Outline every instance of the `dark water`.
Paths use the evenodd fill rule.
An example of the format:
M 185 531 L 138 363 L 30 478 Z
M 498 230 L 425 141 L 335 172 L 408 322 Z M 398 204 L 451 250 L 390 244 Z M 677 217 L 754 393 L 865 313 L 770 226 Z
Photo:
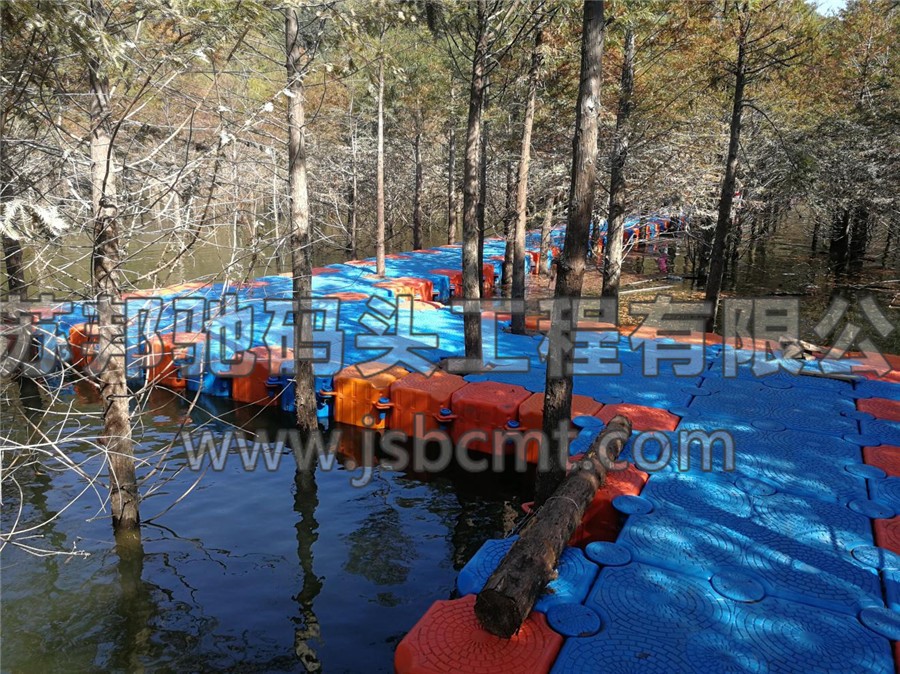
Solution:
M 250 671 L 391 672 L 394 646 L 434 600 L 451 595 L 458 570 L 486 538 L 500 536 L 512 528 L 519 510 L 520 476 L 511 475 L 464 482 L 450 472 L 425 480 L 377 468 L 369 485 L 352 487 L 349 480 L 363 472 L 344 454 L 335 470 L 296 474 L 290 453 L 277 471 L 245 471 L 234 453 L 221 472 L 208 470 L 182 501 L 158 517 L 201 476 L 185 467 L 185 453 L 179 444 L 167 450 L 189 404 L 166 391 L 156 391 L 138 422 L 139 453 L 151 464 L 142 466 L 144 501 L 143 551 L 117 554 L 107 517 L 100 510 L 105 475 L 101 473 L 96 493 L 84 490 L 88 480 L 50 460 L 43 469 L 20 454 L 14 470 L 11 448 L 4 451 L 5 479 L 2 531 L 9 532 L 21 502 L 25 504 L 17 528 L 49 522 L 24 543 L 42 550 L 88 552 L 88 556 L 54 554 L 42 557 L 7 543 L 2 553 L 2 670 L 12 672 L 236 669 Z M 3 411 L 4 436 L 17 443 L 29 440 L 24 421 L 30 416 L 49 438 L 73 437 L 56 445 L 89 476 L 103 470 L 95 448 L 82 439 L 96 435 L 98 406 L 87 388 L 48 404 L 49 416 L 43 420 L 6 401 Z M 200 410 L 191 411 L 189 425 L 224 431 L 229 421 L 253 427 L 287 425 L 291 419 L 275 412 L 233 411 L 231 402 L 206 401 L 221 421 Z M 79 413 L 65 422 L 60 419 L 73 401 Z M 10 478 L 16 478 L 25 498 L 20 497 Z

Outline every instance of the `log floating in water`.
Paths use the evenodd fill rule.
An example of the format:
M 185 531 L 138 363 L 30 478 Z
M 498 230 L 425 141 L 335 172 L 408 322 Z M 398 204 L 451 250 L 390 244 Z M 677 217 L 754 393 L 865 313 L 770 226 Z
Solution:
M 517 632 L 552 577 L 566 544 L 582 519 L 597 490 L 604 484 L 608 469 L 616 461 L 632 431 L 631 421 L 626 416 L 616 415 L 607 425 L 585 454 L 581 463 L 571 470 L 562 483 L 540 509 L 530 524 L 525 528 L 476 598 L 475 613 L 481 627 L 490 633 L 503 638 L 510 638 Z

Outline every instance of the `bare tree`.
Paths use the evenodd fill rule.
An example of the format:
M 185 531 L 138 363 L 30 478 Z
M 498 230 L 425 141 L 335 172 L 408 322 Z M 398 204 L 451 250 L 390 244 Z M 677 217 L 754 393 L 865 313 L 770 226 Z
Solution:
M 488 14 L 485 0 L 477 0 L 476 42 L 472 63 L 467 131 L 464 164 L 463 195 L 463 248 L 462 255 L 463 277 L 463 297 L 469 301 L 478 301 L 481 297 L 482 270 L 479 266 L 479 223 L 478 218 L 480 147 L 482 138 L 481 128 L 486 82 L 486 70 L 488 39 Z M 480 314 L 469 311 L 464 314 L 465 358 L 481 361 L 482 357 L 481 320 Z
M 288 174 L 290 197 L 290 234 L 294 312 L 294 367 L 297 425 L 302 434 L 307 435 L 317 431 L 316 404 L 313 365 L 307 351 L 312 345 L 312 320 L 310 300 L 312 294 L 310 252 L 310 223 L 305 144 L 305 120 L 303 75 L 308 57 L 300 30 L 296 9 L 285 9 L 287 89 L 289 93 L 288 114 L 289 135 L 288 142 Z
M 531 153 L 531 141 L 536 105 L 538 77 L 541 63 L 541 48 L 543 37 L 543 30 L 539 28 L 536 32 L 531 58 L 531 64 L 528 79 L 528 96 L 524 116 L 516 195 L 516 211 L 511 295 L 513 299 L 525 300 L 525 255 L 528 189 L 528 176 Z M 523 310 L 512 313 L 511 329 L 514 334 L 525 334 L 525 318 Z
M 630 134 L 629 119 L 633 107 L 635 44 L 634 30 L 629 26 L 626 33 L 615 134 L 610 163 L 610 176 L 609 207 L 607 221 L 607 239 L 604 255 L 602 296 L 618 297 L 624 246 L 623 233 L 626 213 L 625 206 L 625 192 L 626 188 L 625 167 L 628 154 Z
M 543 430 L 547 438 L 554 437 L 562 423 L 567 421 L 571 415 L 572 386 L 571 359 L 572 331 L 577 321 L 571 302 L 581 296 L 594 200 L 603 49 L 605 40 L 604 2 L 589 0 L 584 3 L 581 50 L 581 74 L 576 113 L 566 236 L 563 250 L 558 265 L 555 293 L 555 307 L 552 315 L 544 404 Z M 554 448 L 544 447 L 543 451 L 553 453 L 545 469 L 537 472 L 535 504 L 541 505 L 551 495 L 565 476 L 567 453 L 563 447 Z
M 97 366 L 104 409 L 102 442 L 108 457 L 110 488 L 110 505 L 113 527 L 116 532 L 134 531 L 140 528 L 138 484 L 136 477 L 129 402 L 130 396 L 126 381 L 125 354 L 123 327 L 125 323 L 121 307 L 120 276 L 121 254 L 118 222 L 119 210 L 116 195 L 116 173 L 114 165 L 114 147 L 111 132 L 109 83 L 99 53 L 88 57 L 88 72 L 91 92 L 90 121 L 91 188 L 94 231 L 92 261 L 93 290 L 96 301 L 98 340 Z M 91 14 L 98 27 L 106 24 L 107 12 L 100 0 L 91 0 Z

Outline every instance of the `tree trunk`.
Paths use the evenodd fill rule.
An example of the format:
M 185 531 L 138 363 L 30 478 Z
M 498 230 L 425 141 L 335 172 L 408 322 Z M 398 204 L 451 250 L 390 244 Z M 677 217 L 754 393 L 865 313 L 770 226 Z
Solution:
M 554 493 L 552 502 L 547 502 L 525 528 L 478 595 L 475 604 L 475 615 L 482 628 L 499 637 L 509 639 L 518 631 L 550 580 L 568 541 L 582 520 L 586 509 L 599 489 L 605 484 L 607 472 L 616 462 L 624 446 L 630 438 L 632 427 L 630 420 L 623 416 L 615 416 L 596 440 L 577 467 L 573 469 Z
M 840 273 L 844 270 L 847 261 L 849 244 L 851 216 L 851 211 L 850 207 L 846 207 L 834 215 L 832 223 L 832 228 L 829 247 L 829 255 L 831 267 L 835 272 Z
M 289 170 L 290 218 L 289 226 L 291 249 L 294 314 L 294 370 L 297 425 L 302 436 L 307 437 L 317 430 L 316 403 L 313 364 L 305 346 L 312 343 L 312 316 L 310 299 L 312 295 L 310 252 L 310 220 L 305 147 L 305 120 L 303 74 L 307 56 L 299 30 L 296 10 L 288 9 L 285 12 L 287 88 L 290 93 L 287 118 L 289 130 L 288 148 Z
M 502 280 L 501 293 L 503 297 L 510 297 L 512 288 L 512 271 L 515 241 L 515 229 L 514 225 L 515 215 L 516 182 L 514 178 L 513 161 L 509 159 L 506 163 L 506 194 L 505 213 L 504 234 L 506 243 L 504 251 L 504 258 L 501 276 Z
M 537 28 L 532 53 L 528 84 L 528 97 L 525 111 L 518 174 L 516 198 L 516 212 L 514 245 L 512 291 L 511 297 L 515 300 L 525 300 L 525 254 L 527 211 L 528 181 L 532 132 L 535 113 L 538 75 L 541 63 L 541 47 L 543 36 L 542 30 Z M 516 334 L 525 334 L 525 319 L 524 310 L 512 312 L 511 331 Z
M 2 240 L 3 254 L 7 276 L 7 288 L 10 298 L 17 295 L 24 299 L 27 293 L 27 284 L 25 278 L 22 248 L 18 241 L 3 235 Z
M 24 299 L 27 293 L 27 287 L 23 259 L 23 250 L 19 241 L 6 236 L 2 236 L 2 249 L 7 275 L 7 288 L 10 299 L 17 294 Z M 6 150 L 6 142 L 0 142 L 0 192 L 0 203 L 7 203 L 14 198 L 12 181 L 5 154 Z
M 848 255 L 849 264 L 856 269 L 861 266 L 868 246 L 868 234 L 869 218 L 868 209 L 864 206 L 860 205 L 854 211 L 852 221 L 852 225 Z
M 463 295 L 466 300 L 477 301 L 481 299 L 481 284 L 482 270 L 479 265 L 478 234 L 479 227 L 478 219 L 479 170 L 481 131 L 481 117 L 483 106 L 487 41 L 487 14 L 484 0 L 478 0 L 478 33 L 474 52 L 469 104 L 464 168 L 463 197 Z M 482 341 L 481 318 L 479 313 L 467 312 L 464 316 L 465 350 L 467 358 L 480 361 L 482 357 Z
M 358 195 L 357 172 L 357 146 L 356 123 L 353 117 L 353 100 L 351 97 L 350 106 L 350 147 L 351 153 L 350 179 L 348 187 L 348 194 L 347 231 L 348 235 L 347 244 L 347 252 L 350 259 L 355 259 L 357 255 L 357 201 Z
M 484 95 L 482 99 L 482 109 L 481 114 L 483 122 L 480 148 L 479 171 L 479 192 L 477 212 L 478 222 L 478 255 L 479 285 L 481 297 L 485 297 L 483 266 L 484 268 L 484 252 L 485 222 L 487 191 L 487 151 L 489 136 L 488 121 L 484 118 L 488 107 L 489 92 L 489 78 L 485 74 L 484 81 Z
M 552 192 L 548 197 L 546 207 L 545 217 L 542 224 L 538 268 L 538 272 L 541 276 L 547 273 L 547 260 L 550 250 L 551 234 L 555 202 L 555 196 Z
M 378 66 L 377 101 L 377 149 L 376 172 L 376 275 L 384 277 L 385 271 L 385 205 L 384 180 L 384 58 L 382 54 Z
M 711 255 L 710 268 L 706 286 L 705 299 L 711 303 L 712 311 L 708 318 L 706 328 L 708 332 L 712 332 L 715 326 L 719 296 L 723 279 L 726 243 L 730 227 L 736 177 L 744 98 L 745 78 L 746 29 L 742 22 L 738 43 L 738 50 L 728 152 L 719 203 L 717 221 Z
M 448 149 L 448 174 L 447 197 L 448 210 L 447 213 L 447 244 L 451 245 L 456 242 L 457 232 L 457 200 L 455 174 L 456 152 L 456 131 L 454 121 L 451 117 L 449 132 Z M 451 87 L 451 116 L 453 107 L 455 90 Z
M 417 132 L 415 137 L 414 146 L 415 181 L 414 194 L 413 217 L 413 250 L 420 250 L 422 247 L 422 239 L 421 235 L 422 225 L 422 195 L 424 183 L 423 167 L 421 155 L 421 132 Z
M 811 251 L 813 254 L 817 254 L 819 239 L 819 235 L 821 226 L 821 222 L 820 218 L 816 217 L 814 222 L 811 245 Z M 754 243 L 756 239 L 755 225 L 754 230 L 751 234 L 751 239 Z
M 624 233 L 626 187 L 625 168 L 629 147 L 630 135 L 629 120 L 633 105 L 635 45 L 635 36 L 632 29 L 628 28 L 625 38 L 624 56 L 621 77 L 615 136 L 611 158 L 609 204 L 607 223 L 607 239 L 604 251 L 603 280 L 601 296 L 618 298 L 624 249 L 623 231 Z
M 556 302 L 552 314 L 547 366 L 543 429 L 548 438 L 558 431 L 561 422 L 567 421 L 571 414 L 572 380 L 570 368 L 572 359 L 572 331 L 577 322 L 568 300 L 580 298 L 588 246 L 595 188 L 602 59 L 605 36 L 604 2 L 587 0 L 584 4 L 581 52 L 581 71 L 576 117 L 565 242 L 557 268 L 555 295 Z M 567 457 L 561 445 L 546 464 L 548 469 L 537 473 L 536 502 L 539 506 L 551 495 L 564 477 Z
M 887 266 L 891 251 L 891 247 L 893 240 L 893 229 L 892 224 L 889 220 L 887 223 L 886 239 L 881 261 L 881 267 L 884 268 Z
M 100 440 L 107 454 L 110 489 L 110 505 L 113 529 L 117 534 L 140 529 L 139 496 L 136 477 L 129 405 L 130 397 L 126 382 L 124 339 L 124 317 L 120 307 L 119 270 L 121 254 L 117 217 L 116 182 L 112 141 L 109 129 L 109 84 L 98 60 L 91 56 L 88 67 L 91 90 L 90 120 L 91 126 L 90 142 L 93 220 L 92 281 L 96 304 L 99 338 L 97 358 L 94 365 L 98 370 L 103 404 L 103 432 Z M 92 3 L 92 13 L 100 26 L 106 18 L 99 4 Z

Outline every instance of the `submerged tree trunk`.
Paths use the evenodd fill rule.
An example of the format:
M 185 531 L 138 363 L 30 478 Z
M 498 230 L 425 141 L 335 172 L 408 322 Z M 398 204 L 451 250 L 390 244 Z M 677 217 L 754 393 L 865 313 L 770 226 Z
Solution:
M 289 138 L 288 143 L 290 210 L 290 221 L 289 225 L 292 263 L 292 284 L 294 308 L 294 360 L 295 394 L 297 425 L 302 436 L 307 437 L 317 430 L 316 404 L 313 365 L 308 349 L 312 342 L 312 318 L 310 298 L 312 294 L 310 253 L 310 225 L 305 143 L 305 119 L 303 78 L 306 55 L 298 25 L 296 10 L 286 9 L 285 16 L 288 91 L 292 94 L 289 98 L 288 115 Z
M 555 201 L 555 194 L 551 193 L 547 199 L 545 217 L 542 226 L 541 233 L 538 268 L 538 272 L 541 276 L 547 273 L 547 259 L 550 247 L 551 234 Z
M 547 438 L 554 437 L 562 422 L 567 422 L 571 414 L 572 382 L 571 367 L 573 330 L 577 320 L 568 301 L 580 297 L 589 238 L 595 188 L 602 59 L 605 36 L 604 2 L 587 0 L 584 4 L 581 51 L 581 74 L 577 106 L 568 210 L 568 220 L 564 246 L 558 265 L 555 293 L 556 305 L 552 313 L 544 405 L 543 430 Z M 552 451 L 546 444 L 543 451 L 552 452 L 545 470 L 537 473 L 535 502 L 539 506 L 551 495 L 565 475 L 567 455 L 566 447 L 560 444 Z
M 479 170 L 482 113 L 483 107 L 487 42 L 487 13 L 484 0 L 478 0 L 478 33 L 475 47 L 470 92 L 464 169 L 463 198 L 463 295 L 466 300 L 477 301 L 481 299 L 481 284 L 482 270 L 479 264 L 479 252 L 478 248 L 479 234 L 478 216 Z M 480 314 L 469 311 L 464 316 L 465 348 L 466 358 L 480 361 L 482 357 L 482 335 Z
M 415 184 L 414 188 L 413 211 L 413 250 L 419 250 L 423 247 L 422 242 L 422 195 L 424 184 L 423 164 L 421 154 L 421 138 L 422 134 L 419 130 L 416 134 L 414 142 Z
M 847 262 L 850 235 L 851 213 L 850 207 L 845 207 L 838 212 L 833 216 L 829 248 L 829 259 L 832 270 L 838 273 L 843 272 Z
M 735 190 L 744 96 L 745 78 L 746 27 L 742 24 L 738 40 L 738 53 L 735 74 L 735 84 L 728 151 L 718 210 L 717 222 L 711 255 L 710 267 L 706 285 L 705 299 L 711 303 L 712 310 L 707 322 L 707 331 L 712 332 L 715 325 L 719 297 L 724 273 L 726 244 L 731 222 L 731 214 Z
M 811 245 L 811 251 L 814 255 L 818 251 L 819 235 L 821 227 L 821 221 L 819 217 L 816 217 L 814 222 Z M 755 220 L 753 230 L 751 233 L 751 241 L 755 243 L 756 237 L 756 233 Z
M 507 160 L 506 165 L 506 192 L 504 234 L 506 243 L 504 251 L 504 258 L 502 270 L 502 297 L 510 297 L 512 288 L 512 270 L 515 241 L 515 208 L 516 186 L 512 160 Z
M 383 54 L 379 60 L 378 69 L 377 96 L 377 148 L 376 171 L 376 274 L 383 277 L 385 273 L 385 204 L 384 181 L 384 59 Z
M 869 216 L 868 209 L 864 206 L 860 205 L 854 211 L 852 219 L 852 226 L 848 254 L 848 262 L 852 267 L 857 268 L 861 266 L 868 246 L 868 238 Z
M 623 259 L 626 183 L 625 168 L 629 147 L 630 135 L 629 120 L 633 106 L 635 43 L 635 36 L 632 29 L 628 28 L 625 38 L 625 49 L 621 77 L 615 136 L 611 158 L 609 201 L 607 224 L 607 238 L 604 254 L 602 297 L 618 297 Z
M 537 90 L 537 83 L 541 61 L 541 47 L 543 36 L 541 28 L 536 31 L 529 74 L 528 95 L 525 111 L 518 174 L 516 200 L 516 212 L 513 262 L 512 299 L 525 301 L 525 255 L 527 212 L 528 180 L 532 132 L 535 113 Z M 525 330 L 524 304 L 521 311 L 513 311 L 510 331 L 516 334 L 524 334 Z
M 98 371 L 103 405 L 103 432 L 100 440 L 107 454 L 110 489 L 110 505 L 113 529 L 118 533 L 137 530 L 140 526 L 138 486 L 136 476 L 129 404 L 130 396 L 127 386 L 123 327 L 125 323 L 120 301 L 119 272 L 121 261 L 113 148 L 109 127 L 109 83 L 100 63 L 95 57 L 89 60 L 89 77 L 91 89 L 90 121 L 91 125 L 90 145 L 93 219 L 92 281 L 96 304 L 99 338 L 97 359 L 94 364 Z M 101 7 L 92 3 L 93 14 L 100 24 L 105 20 Z

